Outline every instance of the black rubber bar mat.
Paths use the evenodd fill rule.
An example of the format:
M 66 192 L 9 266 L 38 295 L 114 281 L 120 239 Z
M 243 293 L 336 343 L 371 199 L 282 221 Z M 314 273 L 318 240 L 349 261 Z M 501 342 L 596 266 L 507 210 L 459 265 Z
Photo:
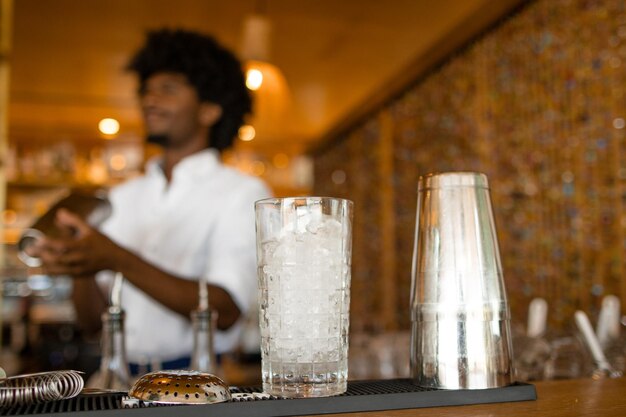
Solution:
M 57 417 L 68 416 L 94 416 L 99 417 L 117 416 L 140 417 L 144 416 L 235 417 L 276 417 L 359 412 L 479 404 L 536 400 L 536 391 L 534 385 L 519 383 L 500 388 L 475 390 L 448 390 L 426 389 L 414 385 L 410 379 L 354 381 L 348 382 L 348 391 L 342 395 L 331 397 L 303 399 L 280 399 L 276 398 L 250 399 L 233 402 L 205 405 L 149 406 L 141 403 L 139 408 L 123 408 L 122 403 L 123 393 L 116 393 L 92 395 L 83 395 L 67 400 L 9 408 L 0 408 L 0 415 L 26 415 L 53 414 Z M 260 387 L 234 387 L 230 389 L 234 393 L 250 393 L 261 392 Z

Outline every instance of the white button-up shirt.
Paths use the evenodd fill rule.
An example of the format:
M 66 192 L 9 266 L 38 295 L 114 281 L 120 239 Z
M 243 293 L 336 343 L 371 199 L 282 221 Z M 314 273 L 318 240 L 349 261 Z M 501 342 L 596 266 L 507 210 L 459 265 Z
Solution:
M 103 224 L 102 231 L 119 245 L 132 251 L 150 263 L 176 276 L 191 280 L 203 279 L 228 291 L 244 315 L 256 302 L 256 258 L 254 201 L 271 196 L 268 188 L 259 180 L 222 165 L 215 151 L 208 149 L 183 159 L 174 168 L 169 185 L 156 159 L 147 164 L 146 174 L 114 188 L 109 195 L 113 210 L 111 217 Z M 126 313 L 125 319 L 127 355 L 130 362 L 167 361 L 191 355 L 193 337 L 190 321 L 160 304 L 126 280 L 122 292 L 122 305 Z M 218 353 L 233 349 L 238 341 L 241 325 L 241 320 L 226 332 L 215 332 L 215 349 Z M 101 272 L 98 278 L 100 282 L 110 282 L 111 272 Z

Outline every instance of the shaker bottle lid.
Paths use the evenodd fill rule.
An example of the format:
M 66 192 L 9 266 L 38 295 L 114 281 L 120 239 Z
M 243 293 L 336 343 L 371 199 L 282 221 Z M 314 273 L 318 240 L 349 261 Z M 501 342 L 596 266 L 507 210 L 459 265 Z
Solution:
M 472 187 L 488 189 L 488 183 L 487 176 L 484 174 L 476 172 L 448 172 L 444 173 L 438 173 L 428 174 L 419 178 L 418 186 L 418 190 L 429 189 L 465 187 Z

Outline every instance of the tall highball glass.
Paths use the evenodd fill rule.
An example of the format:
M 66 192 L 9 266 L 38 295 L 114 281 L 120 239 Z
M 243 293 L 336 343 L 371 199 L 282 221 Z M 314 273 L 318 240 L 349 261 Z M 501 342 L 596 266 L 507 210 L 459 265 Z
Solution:
M 324 197 L 269 198 L 255 203 L 256 223 L 263 389 L 266 393 L 288 398 L 321 397 L 340 394 L 346 391 L 348 372 L 347 365 L 351 266 L 352 202 L 344 199 Z

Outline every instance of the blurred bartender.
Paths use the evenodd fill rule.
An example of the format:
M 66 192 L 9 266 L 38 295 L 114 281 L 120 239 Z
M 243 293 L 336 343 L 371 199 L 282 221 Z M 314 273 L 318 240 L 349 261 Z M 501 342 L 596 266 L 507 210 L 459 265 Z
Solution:
M 149 33 L 146 43 L 129 62 L 129 69 L 137 73 L 140 85 L 139 94 L 148 141 L 163 146 L 163 156 L 148 162 L 144 175 L 112 189 L 109 196 L 114 212 L 98 232 L 69 211 L 58 211 L 57 224 L 76 231 L 75 238 L 42 240 L 38 250 L 48 274 L 65 274 L 75 277 L 73 297 L 80 323 L 88 331 L 97 331 L 101 324 L 100 314 L 106 309 L 114 270 L 122 273 L 125 279 L 122 295 L 122 306 L 126 312 L 126 342 L 131 371 L 147 364 L 164 369 L 179 369 L 188 366 L 192 345 L 192 331 L 189 319 L 190 312 L 198 306 L 198 279 L 209 282 L 209 303 L 218 313 L 218 331 L 215 338 L 215 349 L 218 353 L 233 350 L 239 338 L 244 314 L 256 300 L 256 282 L 254 201 L 271 195 L 266 186 L 259 180 L 222 165 L 220 152 L 231 146 L 245 115 L 251 111 L 251 102 L 239 61 L 210 37 L 182 30 L 160 30 Z

